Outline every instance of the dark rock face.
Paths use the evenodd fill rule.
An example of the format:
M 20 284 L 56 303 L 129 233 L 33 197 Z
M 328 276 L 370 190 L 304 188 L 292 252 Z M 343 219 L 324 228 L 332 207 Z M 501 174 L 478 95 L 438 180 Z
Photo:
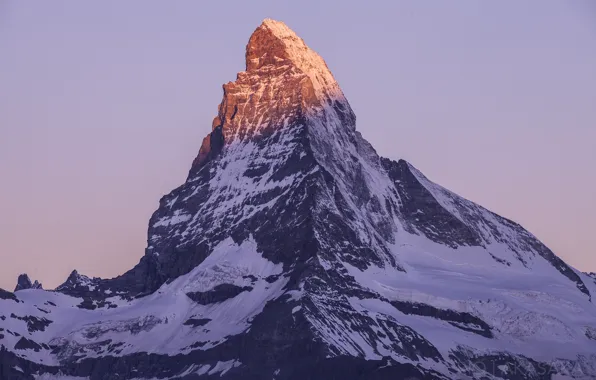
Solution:
M 204 292 L 193 292 L 187 293 L 187 296 L 194 301 L 202 305 L 205 305 L 213 303 L 222 302 L 228 299 L 235 297 L 243 292 L 247 291 L 251 291 L 253 288 L 249 286 L 242 287 L 231 284 L 221 284 L 208 291 Z
M 194 327 L 198 327 L 203 326 L 212 320 L 208 318 L 201 318 L 197 319 L 195 318 L 191 318 L 184 322 L 184 325 L 192 326 Z
M 10 316 L 11 318 L 23 321 L 27 324 L 28 332 L 41 331 L 45 331 L 46 327 L 50 325 L 53 322 L 45 318 L 40 318 L 33 316 L 26 316 L 22 317 L 15 315 L 13 312 Z
M 223 86 L 224 93 L 209 135 L 204 138 L 184 184 L 163 197 L 149 222 L 146 252 L 134 269 L 112 279 L 91 278 L 73 271 L 63 285 L 28 304 L 10 292 L 0 291 L 1 306 L 10 305 L 10 322 L 19 330 L 0 330 L 0 375 L 12 379 L 62 375 L 92 379 L 430 379 L 548 379 L 542 371 L 561 373 L 552 367 L 523 355 L 502 352 L 512 337 L 507 328 L 517 333 L 540 329 L 535 316 L 518 305 L 551 296 L 520 285 L 509 290 L 503 278 L 521 273 L 529 277 L 549 264 L 556 270 L 541 272 L 538 277 L 556 280 L 557 288 L 573 289 L 569 308 L 582 311 L 591 292 L 579 275 L 522 227 L 432 183 L 409 163 L 382 158 L 356 130 L 356 117 L 323 60 L 282 23 L 266 20 L 251 36 L 246 51 L 246 70 Z M 596 335 L 590 326 L 573 326 L 587 342 Z M 56 365 L 44 365 L 38 360 L 44 354 L 56 359 Z M 584 343 L 576 334 L 574 344 Z M 492 290 L 506 287 L 504 294 Z M 556 328 L 556 319 L 546 320 Z M 510 292 L 515 303 L 507 303 Z
M 488 338 L 493 338 L 491 328 L 486 322 L 475 316 L 465 312 L 458 312 L 451 310 L 446 310 L 437 308 L 430 305 L 420 303 L 396 301 L 392 301 L 391 304 L 404 314 L 410 314 L 430 317 L 446 321 L 456 327 L 469 332 L 475 333 Z
M 0 299 L 5 300 L 12 300 L 16 302 L 19 302 L 18 299 L 14 293 L 12 293 L 0 288 Z
M 22 337 L 17 343 L 14 347 L 17 350 L 33 350 L 37 352 L 38 352 L 43 348 L 40 345 L 26 338 Z
M 585 333 L 586 337 L 587 337 L 592 340 L 596 341 L 596 329 L 590 328 L 592 329 L 587 329 Z
M 398 209 L 405 217 L 406 225 L 412 233 L 420 232 L 433 241 L 456 248 L 463 245 L 484 247 L 492 241 L 507 245 L 516 255 L 520 262 L 527 266 L 527 260 L 521 252 L 530 252 L 535 255 L 540 255 L 545 259 L 563 275 L 576 284 L 577 288 L 591 298 L 590 293 L 580 277 L 565 263 L 543 244 L 518 224 L 493 213 L 444 189 L 438 190 L 447 200 L 456 211 L 457 215 L 446 209 L 429 190 L 423 183 L 429 181 L 423 175 L 404 160 L 397 162 L 382 158 L 382 162 L 390 177 L 394 182 L 401 201 Z M 517 237 L 514 241 L 510 238 L 511 234 L 503 234 L 504 229 L 498 225 L 503 225 Z M 512 265 L 506 260 L 501 259 L 491 254 L 492 258 L 501 264 Z
M 395 210 L 403 215 L 411 232 L 419 231 L 429 238 L 436 242 L 456 248 L 463 245 L 478 246 L 482 244 L 481 238 L 475 230 L 467 225 L 445 209 L 435 198 L 428 189 L 423 186 L 412 172 L 408 163 L 403 160 L 396 162 L 382 157 L 381 161 L 383 166 L 394 183 L 401 200 L 401 205 L 391 205 Z
M 18 278 L 16 287 L 15 288 L 15 292 L 20 290 L 31 289 L 41 289 L 43 288 L 41 283 L 40 283 L 36 280 L 33 284 L 27 274 L 21 274 Z
M 14 353 L 9 351 L 6 347 L 0 346 L 0 379 L 21 380 L 29 380 L 34 379 L 33 373 L 42 373 L 50 375 L 56 375 L 59 371 L 57 368 L 40 364 L 39 364 L 24 360 Z

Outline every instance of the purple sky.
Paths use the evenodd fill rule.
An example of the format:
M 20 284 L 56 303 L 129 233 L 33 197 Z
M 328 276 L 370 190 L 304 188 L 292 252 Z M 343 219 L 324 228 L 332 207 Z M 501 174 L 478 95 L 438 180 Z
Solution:
M 524 225 L 571 265 L 583 270 L 596 270 L 596 4 L 591 0 L 478 1 L 436 2 L 404 1 L 351 2 L 285 1 L 218 2 L 188 1 L 54 1 L 32 2 L 1 0 L 0 6 L 0 287 L 13 289 L 18 274 L 25 271 L 48 287 L 59 285 L 73 268 L 86 275 L 112 277 L 132 267 L 144 253 L 148 221 L 161 196 L 183 182 L 222 97 L 221 86 L 244 68 L 244 48 L 251 33 L 265 17 L 283 20 L 324 57 L 358 116 L 357 127 L 384 157 L 408 159 L 431 179 L 460 194 Z

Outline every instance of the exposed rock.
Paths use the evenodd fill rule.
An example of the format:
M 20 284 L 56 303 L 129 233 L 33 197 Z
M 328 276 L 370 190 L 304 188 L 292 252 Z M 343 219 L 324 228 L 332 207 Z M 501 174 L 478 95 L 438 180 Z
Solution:
M 202 305 L 205 305 L 213 303 L 222 302 L 226 300 L 234 297 L 245 291 L 251 291 L 253 288 L 249 286 L 242 287 L 231 284 L 221 284 L 216 286 L 212 289 L 208 291 L 202 292 L 191 292 L 187 293 L 187 296 L 194 301 Z
M 217 117 L 213 120 L 213 132 L 205 138 L 191 170 L 191 174 L 198 170 L 207 160 L 216 156 L 226 142 L 235 139 L 245 139 L 283 123 L 295 123 L 309 110 L 328 103 L 338 104 L 346 118 L 351 119 L 355 118 L 351 109 L 333 76 L 322 58 L 308 47 L 298 36 L 283 23 L 267 19 L 253 33 L 246 48 L 246 71 L 239 73 L 236 81 L 223 85 L 224 93 Z M 262 106 L 268 104 L 275 105 L 270 107 Z
M 70 274 L 65 282 L 57 287 L 56 290 L 62 292 L 67 293 L 88 292 L 94 290 L 89 288 L 94 286 L 96 282 L 101 280 L 98 278 L 90 278 L 84 275 L 79 274 L 77 270 L 73 270 Z
M 28 339 L 24 337 L 20 337 L 22 338 L 15 344 L 14 348 L 17 350 L 33 350 L 36 352 L 40 352 L 38 351 L 42 350 L 42 346 L 33 341 Z
M 485 322 L 479 318 L 466 312 L 458 312 L 451 310 L 440 309 L 427 304 L 411 302 L 396 301 L 392 301 L 391 304 L 404 314 L 410 315 L 410 314 L 435 318 L 445 321 L 462 330 L 478 334 L 488 338 L 493 338 L 490 326 Z
M 18 278 L 16 287 L 15 288 L 15 292 L 20 290 L 33 289 L 43 289 L 42 284 L 40 283 L 36 280 L 32 283 L 30 279 L 27 274 L 21 274 Z
M 23 316 L 25 317 L 18 316 L 13 313 L 10 316 L 11 318 L 20 320 L 26 322 L 27 326 L 29 332 L 41 331 L 45 331 L 46 327 L 48 326 L 53 322 L 45 318 L 41 318 L 33 316 Z
M 19 302 L 18 299 L 14 293 L 12 293 L 0 288 L 0 299 L 3 300 L 12 300 L 18 303 Z
M 190 325 L 188 326 L 198 327 L 203 326 L 212 320 L 208 318 L 191 318 L 184 322 L 184 325 Z

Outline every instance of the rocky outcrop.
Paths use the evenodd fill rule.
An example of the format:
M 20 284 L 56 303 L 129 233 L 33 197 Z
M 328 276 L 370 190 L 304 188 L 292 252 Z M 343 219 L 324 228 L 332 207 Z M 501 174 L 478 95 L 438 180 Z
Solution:
M 11 312 L 10 318 L 21 320 L 27 324 L 27 328 L 30 333 L 37 331 L 43 331 L 53 322 L 43 317 L 28 316 L 22 317 L 18 316 Z
M 18 278 L 16 287 L 15 288 L 15 292 L 20 290 L 33 289 L 43 289 L 41 282 L 40 284 L 36 279 L 33 283 L 27 274 L 21 274 Z
M 79 274 L 77 270 L 73 270 L 68 277 L 66 281 L 57 287 L 56 290 L 73 296 L 80 295 L 85 295 L 83 293 L 92 292 L 101 280 L 98 278 L 90 278 L 84 275 Z
M 354 118 L 352 111 L 337 83 L 321 57 L 313 51 L 291 30 L 285 24 L 267 18 L 253 33 L 246 47 L 246 71 L 238 73 L 237 80 L 223 85 L 224 96 L 212 125 L 213 132 L 204 139 L 198 155 L 193 164 L 191 173 L 195 172 L 209 159 L 217 155 L 225 143 L 237 139 L 241 140 L 252 137 L 257 133 L 272 133 L 271 129 L 294 123 L 308 111 L 326 104 L 338 104 L 346 118 Z
M 390 304 L 406 315 L 416 315 L 434 318 L 446 321 L 456 327 L 466 331 L 475 333 L 488 338 L 493 338 L 490 326 L 485 322 L 479 318 L 467 312 L 459 312 L 451 310 L 447 310 L 434 307 L 430 305 L 416 302 L 392 301 Z
M 207 304 L 222 302 L 228 299 L 233 298 L 245 291 L 250 291 L 254 288 L 247 286 L 241 287 L 236 285 L 230 284 L 221 284 L 216 286 L 212 289 L 204 292 L 191 292 L 187 293 L 187 296 L 194 301 L 202 305 L 209 305 Z
M 12 293 L 0 288 L 0 300 L 12 300 L 16 302 L 19 302 L 18 299 L 14 293 Z

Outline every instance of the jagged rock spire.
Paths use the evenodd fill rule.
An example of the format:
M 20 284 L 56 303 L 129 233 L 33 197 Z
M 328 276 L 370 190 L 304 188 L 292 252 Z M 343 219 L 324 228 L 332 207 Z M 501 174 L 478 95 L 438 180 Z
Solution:
M 307 46 L 301 38 L 284 23 L 270 19 L 265 19 L 262 23 L 253 33 L 246 48 L 246 72 L 258 70 L 267 65 L 278 67 L 288 65 L 292 65 L 308 76 L 317 96 L 323 95 L 339 97 L 344 97 L 335 79 L 321 56 Z
M 84 275 L 79 274 L 77 270 L 73 270 L 70 274 L 65 282 L 56 288 L 58 290 L 63 290 L 82 285 L 87 285 L 91 280 L 90 278 Z
M 24 290 L 29 289 L 41 289 L 43 288 L 41 283 L 39 283 L 36 279 L 33 283 L 27 274 L 22 274 L 18 276 L 17 284 L 14 291 Z
M 346 120 L 356 120 L 352 110 L 324 60 L 287 26 L 282 22 L 267 19 L 252 33 L 246 48 L 246 71 L 238 73 L 236 81 L 223 84 L 224 96 L 212 125 L 212 132 L 204 139 L 197 157 L 193 163 L 193 170 L 199 168 L 211 158 L 217 155 L 224 145 L 236 139 L 242 139 L 252 136 L 256 133 L 267 133 L 284 124 L 288 124 L 305 115 L 327 106 L 332 107 L 343 114 Z

